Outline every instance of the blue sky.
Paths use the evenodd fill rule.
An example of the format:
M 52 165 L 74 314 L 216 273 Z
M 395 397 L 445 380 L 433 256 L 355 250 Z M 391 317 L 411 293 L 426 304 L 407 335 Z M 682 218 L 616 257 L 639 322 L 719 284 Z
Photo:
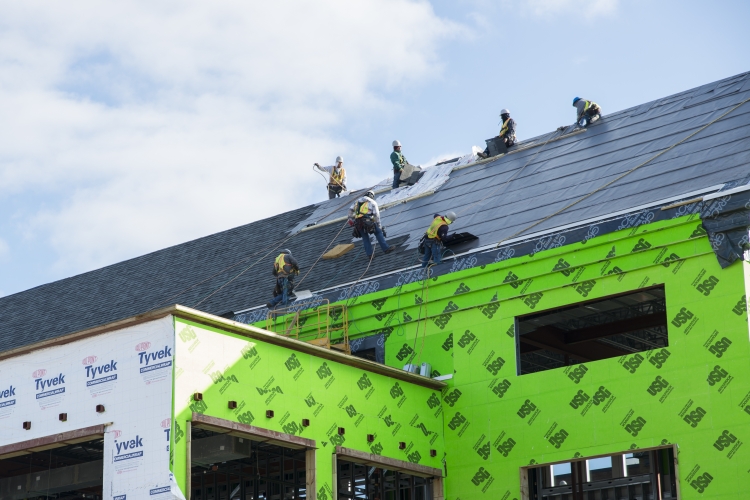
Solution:
M 159 3 L 131 0 L 106 5 L 75 2 L 56 5 L 41 2 L 3 3 L 0 12 L 0 295 L 10 294 L 314 202 L 325 197 L 323 180 L 311 171 L 312 163 L 330 164 L 337 154 L 345 157 L 351 187 L 363 187 L 389 175 L 390 141 L 400 139 L 409 162 L 419 164 L 468 152 L 498 131 L 498 109 L 511 108 L 522 140 L 573 122 L 572 98 L 577 95 L 597 101 L 606 114 L 749 70 L 750 3 L 740 1 L 514 0 L 384 0 L 247 3 Z

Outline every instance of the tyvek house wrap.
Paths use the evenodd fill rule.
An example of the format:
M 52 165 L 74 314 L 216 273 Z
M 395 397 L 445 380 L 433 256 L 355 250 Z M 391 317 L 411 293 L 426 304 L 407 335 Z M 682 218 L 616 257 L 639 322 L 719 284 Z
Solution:
M 112 423 L 104 429 L 103 498 L 116 500 L 151 499 L 158 500 L 185 499 L 170 474 L 170 440 L 174 333 L 172 317 L 165 318 L 63 345 L 40 350 L 0 362 L 3 387 L 15 389 L 4 393 L 8 396 L 0 400 L 0 446 L 97 425 Z M 30 431 L 20 430 L 23 421 L 33 422 Z M 69 414 L 66 422 L 60 422 L 57 415 L 62 412 Z M 105 405 L 105 413 L 96 413 L 96 404 Z

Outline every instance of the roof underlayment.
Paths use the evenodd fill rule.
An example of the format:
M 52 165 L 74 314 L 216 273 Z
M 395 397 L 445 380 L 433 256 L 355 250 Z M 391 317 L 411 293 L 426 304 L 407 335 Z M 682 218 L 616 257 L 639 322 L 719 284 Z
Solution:
M 748 184 L 750 172 L 750 103 L 744 104 L 750 97 L 750 72 L 729 78 L 605 116 L 584 132 L 572 127 L 518 143 L 505 155 L 467 165 L 455 163 L 430 167 L 416 186 L 378 194 L 383 224 L 397 251 L 385 256 L 378 250 L 370 267 L 360 245 L 339 259 L 320 260 L 308 275 L 309 268 L 329 247 L 352 240 L 351 230 L 344 223 L 349 207 L 361 192 L 344 198 L 325 201 L 73 277 L 0 298 L 0 352 L 136 315 L 168 304 L 178 303 L 218 315 L 262 306 L 270 297 L 274 282 L 269 269 L 279 247 L 290 248 L 303 268 L 299 288 L 316 291 L 339 288 L 351 282 L 373 282 L 372 277 L 393 274 L 417 264 L 415 244 L 436 213 L 455 210 L 459 217 L 451 229 L 470 232 L 480 238 L 453 250 L 464 255 L 486 253 L 500 242 L 506 245 L 544 234 L 561 234 L 600 220 L 630 217 L 635 223 L 648 222 L 644 207 L 695 196 Z M 386 154 L 383 159 L 384 173 L 391 169 Z M 607 231 L 609 226 L 598 224 L 596 230 Z M 446 272 L 456 266 L 448 261 Z

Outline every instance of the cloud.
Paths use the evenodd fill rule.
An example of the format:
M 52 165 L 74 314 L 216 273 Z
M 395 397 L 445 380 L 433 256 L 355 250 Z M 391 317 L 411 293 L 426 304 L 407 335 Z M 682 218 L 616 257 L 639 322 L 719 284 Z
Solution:
M 548 17 L 559 14 L 564 12 L 573 13 L 577 16 L 582 16 L 587 19 L 613 15 L 618 9 L 619 0 L 527 0 L 523 4 L 523 10 L 536 16 Z
M 336 131 L 356 121 L 363 113 L 388 112 L 388 93 L 439 75 L 442 69 L 439 52 L 442 43 L 462 32 L 462 27 L 437 16 L 427 1 L 401 0 L 237 2 L 125 1 L 113 3 L 79 2 L 54 3 L 36 2 L 5 3 L 0 9 L 0 192 L 38 195 L 40 207 L 18 223 L 59 252 L 58 268 L 78 272 L 268 216 L 324 198 L 322 182 L 310 169 L 314 161 L 329 163 L 337 154 L 365 160 L 348 162 L 350 173 L 362 186 L 385 175 L 361 175 L 374 156 L 341 139 Z

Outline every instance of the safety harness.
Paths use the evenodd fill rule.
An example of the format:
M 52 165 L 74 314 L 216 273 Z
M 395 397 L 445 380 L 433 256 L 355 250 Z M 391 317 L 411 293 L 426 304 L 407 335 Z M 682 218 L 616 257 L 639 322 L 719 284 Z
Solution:
M 330 177 L 329 184 L 341 187 L 343 184 L 343 180 L 345 176 L 345 170 L 342 166 L 337 173 L 335 166 L 330 173 Z
M 510 123 L 511 119 L 510 116 L 503 124 L 503 125 L 498 135 L 501 137 L 503 137 L 508 131 L 508 127 Z

